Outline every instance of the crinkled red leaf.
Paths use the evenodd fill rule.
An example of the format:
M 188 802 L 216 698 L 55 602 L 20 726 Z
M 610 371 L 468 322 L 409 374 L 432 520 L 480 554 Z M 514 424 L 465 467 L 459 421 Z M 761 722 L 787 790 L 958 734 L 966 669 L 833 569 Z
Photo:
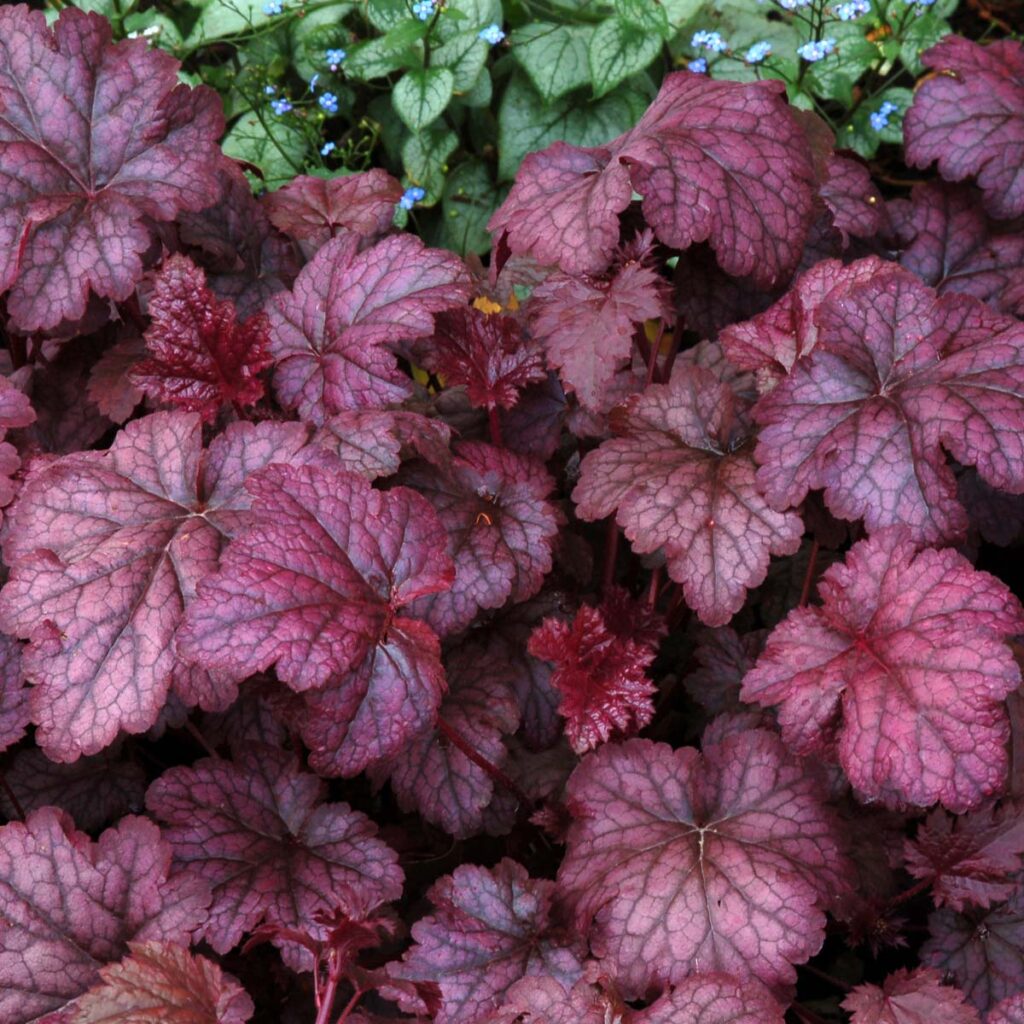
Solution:
M 440 313 L 436 318 L 434 335 L 424 349 L 422 362 L 427 369 L 442 376 L 448 386 L 466 386 L 468 399 L 474 407 L 491 409 L 502 408 L 509 409 L 516 405 L 521 390 L 530 384 L 545 380 L 547 376 L 540 350 L 525 336 L 516 318 L 496 313 L 485 313 L 470 306 Z
M 206 275 L 187 257 L 176 253 L 166 260 L 157 276 L 149 302 L 150 326 L 144 335 L 150 356 L 131 371 L 130 380 L 156 402 L 170 404 L 198 414 L 211 423 L 223 405 L 232 403 L 237 409 L 255 403 L 264 394 L 264 384 L 258 374 L 273 362 L 268 352 L 269 324 L 266 316 L 260 313 L 239 324 L 232 301 L 218 301 L 206 285 Z
M 21 664 L 21 644 L 9 636 L 0 634 L 0 752 L 18 742 L 24 734 L 31 720 L 28 700 L 29 692 L 24 682 Z
M 750 431 L 730 387 L 702 368 L 679 364 L 668 384 L 650 386 L 616 410 L 612 420 L 617 436 L 583 458 L 579 482 L 572 494 L 578 516 L 590 521 L 614 514 L 637 552 L 665 551 L 670 576 L 682 585 L 686 600 L 707 625 L 724 625 L 743 604 L 748 589 L 763 582 L 771 555 L 791 554 L 797 549 L 804 528 L 799 516 L 770 509 L 755 485 L 755 467 L 749 441 Z
M 905 157 L 911 166 L 924 167 L 937 160 L 939 173 L 947 180 L 958 181 L 974 175 L 985 196 L 985 204 L 993 216 L 1007 218 L 1024 214 L 1024 43 L 1005 38 L 984 46 L 964 38 L 950 34 L 922 55 L 922 63 L 936 73 L 923 80 L 904 119 Z
M 83 317 L 90 292 L 114 300 L 126 299 L 143 273 L 142 257 L 154 239 L 150 221 L 168 221 L 184 210 L 197 210 L 215 201 L 220 191 L 216 172 L 222 159 L 217 144 L 224 127 L 219 98 L 212 89 L 177 84 L 177 61 L 140 38 L 114 44 L 108 20 L 70 8 L 48 29 L 42 13 L 17 4 L 0 9 L 0 140 L 4 155 L 0 181 L 0 292 L 8 290 L 7 309 L 13 323 L 26 333 Z
M 1018 889 L 1011 899 L 987 911 L 973 908 L 961 914 L 949 909 L 933 911 L 928 922 L 930 937 L 921 948 L 920 955 L 922 962 L 936 968 L 947 976 L 965 993 L 969 1002 L 983 1012 L 1005 999 L 1024 990 L 1024 877 L 1018 876 Z
M 122 957 L 130 940 L 161 940 L 186 943 L 191 932 L 203 924 L 211 895 L 204 884 L 178 876 L 168 881 L 172 852 L 155 825 L 145 818 L 127 817 L 94 842 L 74 828 L 69 819 L 54 808 L 46 808 L 30 813 L 25 823 L 13 822 L 0 828 L 0 1018 L 9 1024 L 22 1024 L 57 1009 L 95 983 L 100 967 Z
M 982 1024 L 976 1008 L 964 1004 L 964 994 L 956 988 L 943 984 L 941 975 L 937 971 L 927 968 L 919 968 L 913 971 L 901 969 L 888 976 L 881 987 L 871 984 L 857 985 L 842 1002 L 842 1007 L 852 1014 L 851 1024 L 923 1024 L 926 1020 L 930 1024 Z
M 986 1024 L 1024 1024 L 1024 990 L 999 1002 L 989 1013 L 986 1019 Z
M 213 904 L 202 935 L 218 953 L 224 953 L 261 922 L 286 927 L 302 927 L 324 937 L 326 930 L 312 923 L 315 911 L 334 909 L 339 888 L 351 887 L 376 902 L 395 899 L 401 894 L 403 875 L 395 853 L 376 836 L 376 825 L 344 803 L 323 803 L 327 785 L 315 776 L 298 771 L 296 755 L 267 747 L 253 747 L 236 762 L 206 758 L 189 767 L 170 768 L 151 785 L 146 795 L 147 810 L 165 825 L 164 834 L 174 851 L 175 863 L 186 877 L 201 879 L 213 889 Z M 312 959 L 291 945 L 284 954 L 295 969 L 311 969 Z
M 274 385 L 279 401 L 287 408 L 297 410 L 301 418 L 320 426 L 329 416 L 347 409 L 382 408 L 411 394 L 411 381 L 399 371 L 395 357 L 386 345 L 431 334 L 433 327 L 433 314 L 468 302 L 471 280 L 457 256 L 425 247 L 419 239 L 409 235 L 394 235 L 360 252 L 360 238 L 352 233 L 330 240 L 301 271 L 292 291 L 275 297 L 266 307 L 271 321 L 271 350 L 276 363 Z
M 890 205 L 896 239 L 900 247 L 900 264 L 943 294 L 952 293 L 970 294 L 999 310 L 1019 315 L 1024 313 L 1024 233 L 1008 231 L 988 218 L 975 191 L 966 187 L 935 181 L 915 186 L 910 199 L 894 200 Z
M 985 907 L 1011 897 L 1016 885 L 1013 877 L 1021 871 L 1024 852 L 1024 802 L 1010 801 L 998 807 L 992 804 L 960 817 L 953 817 L 939 810 L 934 811 L 918 829 L 915 840 L 905 842 L 906 869 L 914 878 L 930 880 L 933 900 L 937 906 L 949 906 L 958 911 L 969 905 Z
M 494 794 L 494 783 L 490 775 L 449 741 L 435 726 L 414 738 L 403 751 L 369 769 L 368 774 L 379 785 L 387 778 L 403 812 L 416 811 L 424 818 L 457 838 L 465 838 L 480 831 L 485 812 Z M 439 716 L 491 764 L 501 768 L 507 757 L 505 738 L 518 728 L 520 717 L 518 702 L 506 682 L 489 674 L 476 658 L 477 652 L 472 645 L 457 649 L 444 660 L 450 689 L 439 709 Z
M 469 441 L 455 446 L 454 453 L 441 467 L 414 463 L 402 471 L 399 481 L 415 488 L 433 506 L 447 534 L 447 550 L 455 565 L 455 578 L 451 588 L 412 604 L 410 611 L 427 621 L 442 636 L 460 631 L 471 622 L 480 609 L 491 609 L 530 598 L 540 590 L 545 575 L 551 570 L 553 545 L 563 520 L 558 508 L 547 499 L 555 484 L 541 462 L 485 443 Z
M 491 869 L 464 864 L 435 883 L 427 895 L 436 910 L 412 926 L 413 946 L 390 971 L 396 978 L 439 983 L 444 1003 L 436 1017 L 437 1024 L 476 1024 L 502 1003 L 507 988 L 525 976 L 552 976 L 565 985 L 572 985 L 581 975 L 582 945 L 553 928 L 551 913 L 555 885 L 550 881 L 530 879 L 524 867 L 507 858 Z
M 575 394 L 582 405 L 595 410 L 602 408 L 608 388 L 617 371 L 630 361 L 636 327 L 647 319 L 660 318 L 671 320 L 667 282 L 645 260 L 642 251 L 634 256 L 625 256 L 612 273 L 604 277 L 575 278 L 563 273 L 554 273 L 532 291 L 528 309 L 532 332 L 544 347 L 549 363 L 558 369 L 563 385 Z
M 956 813 L 972 808 L 1002 785 L 1008 764 L 1004 747 L 1010 731 L 1001 701 L 1020 684 L 1020 671 L 1002 638 L 1024 629 L 1024 611 L 1003 583 L 975 569 L 955 550 L 918 550 L 906 532 L 892 527 L 853 547 L 842 564 L 831 566 L 818 583 L 823 606 L 797 608 L 770 634 L 765 650 L 743 683 L 742 700 L 779 706 L 779 720 L 786 742 L 803 755 L 824 751 L 835 742 L 842 767 L 862 800 L 881 800 L 889 806 L 927 806 L 938 801 Z
M 777 737 L 763 730 L 734 733 L 701 753 L 638 739 L 604 747 L 586 757 L 567 784 L 567 803 L 575 819 L 558 879 L 559 889 L 574 910 L 577 926 L 590 937 L 591 948 L 613 974 L 627 999 L 640 996 L 650 987 L 674 984 L 695 973 L 718 969 L 771 985 L 795 979 L 794 965 L 816 953 L 824 939 L 824 906 L 847 889 L 847 863 L 840 844 L 837 825 L 824 803 L 820 784 L 804 763 L 790 757 Z
M 199 579 L 215 569 L 222 541 L 238 528 L 251 499 L 241 484 L 249 473 L 270 462 L 291 458 L 306 440 L 300 424 L 235 424 L 203 451 L 199 416 L 177 412 L 157 414 L 129 423 L 106 452 L 88 452 L 62 457 L 34 476 L 18 501 L 4 556 L 13 569 L 0 597 L 0 618 L 6 630 L 32 640 L 25 655 L 25 673 L 36 685 L 30 695 L 36 738 L 51 760 L 70 761 L 108 746 L 120 730 L 139 733 L 154 724 L 179 666 L 172 641 Z M 232 687 L 209 681 L 192 680 L 212 705 L 232 698 Z
M 309 242 L 318 249 L 331 238 L 347 230 L 365 239 L 373 239 L 384 234 L 390 229 L 397 204 L 402 195 L 402 185 L 381 168 L 364 172 L 326 179 L 321 177 L 300 175 L 263 198 L 263 206 L 275 227 L 296 239 Z
M 888 525 L 906 525 L 922 543 L 957 539 L 967 528 L 966 514 L 956 498 L 956 482 L 944 452 L 966 465 L 975 465 L 980 476 L 994 487 L 1016 493 L 1024 492 L 1024 437 L 1019 428 L 1024 412 L 1024 323 L 994 312 L 971 296 L 940 296 L 903 270 L 879 273 L 841 295 L 832 294 L 817 311 L 817 343 L 810 355 L 797 361 L 789 375 L 755 407 L 754 416 L 762 427 L 757 446 L 758 482 L 773 508 L 787 508 L 802 501 L 810 488 L 823 488 L 828 509 L 841 519 L 863 519 L 870 532 Z
M 781 98 L 783 87 L 774 81 L 741 84 L 682 72 L 667 76 L 657 97 L 636 127 L 603 147 L 584 149 L 558 143 L 523 160 L 510 195 L 488 224 L 491 231 L 505 230 L 512 252 L 530 254 L 542 263 L 556 263 L 568 274 L 602 273 L 619 239 L 618 216 L 629 204 L 633 189 L 643 197 L 643 214 L 660 241 L 680 249 L 709 239 L 721 267 L 734 276 L 752 275 L 759 285 L 769 287 L 796 268 L 811 220 L 813 169 L 804 133 Z
M 108 965 L 100 970 L 100 981 L 76 1002 L 75 1024 L 207 1024 L 245 1024 L 255 1012 L 253 1002 L 240 984 L 211 961 L 172 943 L 151 941 L 129 943 L 129 955 L 117 964 Z

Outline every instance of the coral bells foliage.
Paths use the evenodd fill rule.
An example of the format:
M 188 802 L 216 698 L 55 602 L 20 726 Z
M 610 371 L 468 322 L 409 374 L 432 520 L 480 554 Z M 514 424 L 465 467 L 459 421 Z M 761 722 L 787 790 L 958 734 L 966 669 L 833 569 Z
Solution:
M 213 92 L 179 83 L 175 59 L 69 6 L 55 20 L 11 4 L 0 11 L 0 542 L 0 1023 L 410 1020 L 443 1024 L 981 1024 L 1024 1022 L 1024 614 L 1019 599 L 1024 500 L 1023 44 L 946 38 L 921 58 L 928 71 L 905 110 L 906 151 L 889 146 L 885 191 L 773 82 L 739 83 L 674 72 L 632 130 L 582 147 L 559 142 L 527 157 L 492 225 L 496 241 L 488 263 L 470 262 L 393 227 L 404 186 L 380 169 L 330 179 L 304 175 L 259 198 L 215 143 L 225 126 Z

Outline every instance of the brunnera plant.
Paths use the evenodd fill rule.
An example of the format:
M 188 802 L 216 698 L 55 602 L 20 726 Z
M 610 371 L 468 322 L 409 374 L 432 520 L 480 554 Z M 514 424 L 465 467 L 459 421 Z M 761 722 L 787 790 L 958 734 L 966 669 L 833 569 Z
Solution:
M 1014 1024 L 1024 1014 L 1024 615 L 1010 558 L 1024 528 L 1024 199 L 1018 165 L 1024 126 L 1024 46 L 948 39 L 932 50 L 906 123 L 906 164 L 940 173 L 889 199 L 819 121 L 790 107 L 778 82 L 737 83 L 679 71 L 628 132 L 587 149 L 558 142 L 526 159 L 495 218 L 488 265 L 433 248 L 392 226 L 402 186 L 380 170 L 329 180 L 301 177 L 259 200 L 217 145 L 223 125 L 213 93 L 177 83 L 175 61 L 137 41 L 115 42 L 104 18 L 69 8 L 49 28 L 42 14 L 12 5 L 0 10 L 0 215 L 5 363 L 0 385 L 4 577 L 0 621 L 0 1022 L 244 1022 L 248 1020 L 498 1022 Z

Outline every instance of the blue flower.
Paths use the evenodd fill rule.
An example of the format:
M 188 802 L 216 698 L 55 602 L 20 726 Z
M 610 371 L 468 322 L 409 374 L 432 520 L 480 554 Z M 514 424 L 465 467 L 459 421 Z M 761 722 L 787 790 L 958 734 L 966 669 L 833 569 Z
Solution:
M 323 110 L 329 114 L 336 114 L 338 111 L 338 101 L 336 96 L 330 92 L 326 92 L 319 97 L 319 103 Z
M 689 61 L 687 64 L 687 68 L 692 72 L 698 74 L 703 74 L 707 72 L 707 61 L 705 58 L 701 57 Z
M 812 0 L 777 0 L 780 6 L 786 10 L 790 11 L 809 6 Z
M 397 204 L 404 210 L 412 210 L 415 204 L 420 201 L 425 197 L 425 190 L 417 186 L 413 186 L 406 189 Z
M 847 2 L 842 3 L 833 8 L 833 12 L 841 21 L 851 21 L 861 16 L 870 12 L 870 0 L 847 0 Z
M 836 45 L 836 40 L 830 37 L 817 41 L 810 41 L 797 48 L 798 55 L 807 61 L 811 63 L 819 61 L 834 52 Z
M 347 55 L 346 50 L 339 48 L 334 48 L 326 50 L 325 59 L 331 71 L 336 71 L 338 66 L 344 61 Z
M 711 52 L 723 52 L 728 49 L 728 45 L 722 38 L 719 32 L 715 31 L 699 30 L 693 36 L 691 42 L 691 46 L 696 49 L 705 49 Z
M 427 21 L 432 17 L 435 11 L 435 0 L 418 0 L 413 4 L 412 11 L 415 17 L 422 21 Z
M 760 41 L 749 47 L 744 56 L 745 63 L 753 64 L 760 63 L 772 53 L 772 44 L 767 41 Z
M 267 16 L 273 16 L 280 15 L 284 9 L 281 0 L 268 0 L 263 6 L 263 13 Z
M 336 143 L 332 141 L 328 141 L 321 147 L 320 152 L 321 156 L 327 156 L 336 149 Z
M 890 101 L 884 101 L 876 112 L 871 113 L 869 119 L 872 129 L 877 132 L 880 132 L 888 126 L 890 115 L 897 112 L 899 108 L 896 104 Z
M 932 6 L 936 0 L 904 0 L 904 3 L 908 4 L 915 4 L 921 8 Z
M 311 92 L 314 92 L 318 81 L 320 76 L 319 73 L 315 73 L 312 77 L 309 82 L 309 88 Z
M 501 28 L 497 23 L 493 23 L 478 32 L 478 38 L 486 42 L 491 45 L 497 45 L 505 38 L 505 34 Z
M 271 101 L 271 107 L 276 115 L 281 116 L 290 112 L 293 108 L 291 103 L 286 97 Z
M 264 93 L 269 96 L 272 96 L 276 94 L 276 86 L 269 84 L 264 87 Z

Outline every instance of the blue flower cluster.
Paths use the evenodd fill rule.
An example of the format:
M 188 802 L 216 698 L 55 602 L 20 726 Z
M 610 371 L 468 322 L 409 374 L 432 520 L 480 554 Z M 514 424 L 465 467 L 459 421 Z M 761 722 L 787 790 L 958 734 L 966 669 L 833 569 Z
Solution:
M 505 37 L 505 33 L 497 23 L 493 23 L 478 32 L 478 38 L 491 45 L 496 45 L 502 41 Z
M 694 49 L 705 49 L 711 52 L 725 52 L 728 48 L 728 44 L 717 31 L 699 30 L 692 36 L 691 45 Z
M 703 74 L 707 72 L 708 65 L 706 59 L 701 57 L 688 61 L 687 68 L 692 72 L 698 74 Z
M 339 66 L 346 58 L 347 54 L 345 50 L 340 48 L 333 48 L 327 50 L 325 54 L 325 60 L 329 67 L 330 71 L 336 72 Z
M 833 13 L 842 21 L 850 21 L 854 20 L 862 15 L 869 13 L 871 8 L 870 0 L 848 0 L 845 2 L 841 3 L 833 9 Z
M 321 156 L 327 156 L 336 149 L 336 143 L 332 141 L 328 141 L 321 147 L 320 152 Z
M 776 0 L 782 8 L 786 10 L 791 11 L 809 6 L 812 0 Z
M 319 98 L 319 104 L 324 111 L 329 114 L 336 114 L 338 111 L 338 100 L 336 95 L 330 92 L 325 92 Z
M 418 186 L 411 186 L 405 190 L 401 198 L 399 199 L 398 204 L 403 210 L 412 210 L 416 203 L 422 201 L 426 194 L 424 189 Z
M 872 129 L 877 132 L 880 132 L 888 126 L 890 116 L 894 113 L 897 113 L 899 109 L 897 105 L 890 101 L 884 101 L 881 105 L 878 110 L 872 113 L 869 118 Z
M 759 41 L 749 47 L 744 56 L 745 62 L 749 64 L 756 64 L 760 63 L 768 57 L 772 52 L 772 44 L 767 41 Z
M 435 0 L 417 0 L 412 7 L 412 11 L 415 17 L 422 21 L 427 21 L 432 17 L 435 11 Z
M 835 51 L 836 45 L 836 39 L 829 37 L 818 41 L 810 41 L 797 48 L 798 55 L 809 63 L 813 63 L 821 60 L 828 56 Z
M 274 16 L 282 14 L 283 10 L 283 3 L 279 0 L 268 0 L 268 2 L 264 4 L 262 9 L 265 16 Z
M 278 99 L 271 101 L 271 108 L 276 115 L 281 116 L 290 112 L 293 108 L 291 102 L 286 98 L 283 97 Z

